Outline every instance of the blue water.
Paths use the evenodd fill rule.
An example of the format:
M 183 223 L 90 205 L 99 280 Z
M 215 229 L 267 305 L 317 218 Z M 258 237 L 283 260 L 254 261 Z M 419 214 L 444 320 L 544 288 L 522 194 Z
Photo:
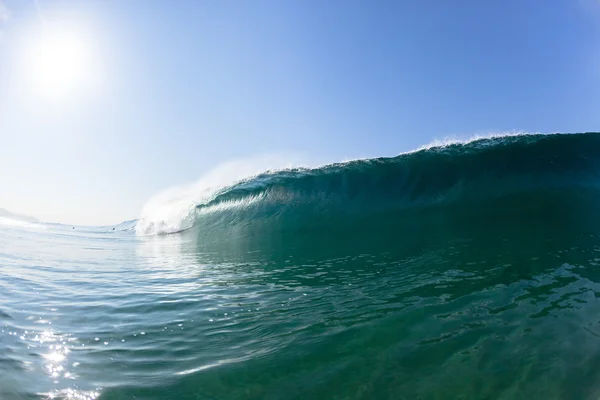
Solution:
M 270 172 L 216 189 L 181 211 L 157 215 L 142 214 L 142 219 L 104 228 L 41 223 L 20 223 L 0 218 L 0 399 L 387 399 L 496 398 L 591 399 L 600 396 L 600 137 L 596 134 L 504 137 L 428 149 L 396 157 L 357 161 L 318 168 Z

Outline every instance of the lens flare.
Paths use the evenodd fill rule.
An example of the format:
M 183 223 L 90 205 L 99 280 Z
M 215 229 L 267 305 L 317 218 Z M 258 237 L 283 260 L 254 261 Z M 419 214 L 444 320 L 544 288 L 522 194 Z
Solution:
M 47 100 L 62 101 L 75 98 L 98 87 L 100 75 L 98 65 L 97 48 L 90 34 L 80 27 L 59 24 L 53 25 L 44 24 L 41 29 L 36 30 L 28 36 L 23 46 L 23 66 L 21 70 L 31 92 Z

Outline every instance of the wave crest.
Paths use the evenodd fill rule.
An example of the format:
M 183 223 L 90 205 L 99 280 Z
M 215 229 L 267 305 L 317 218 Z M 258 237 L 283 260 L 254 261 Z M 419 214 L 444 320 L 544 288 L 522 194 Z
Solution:
M 394 157 L 358 160 L 312 168 L 290 168 L 260 173 L 259 165 L 244 177 L 239 176 L 250 170 L 235 163 L 227 166 L 224 170 L 237 172 L 239 178 L 233 180 L 219 168 L 195 185 L 169 191 L 149 202 L 137 227 L 138 234 L 173 233 L 196 226 L 205 233 L 218 229 L 261 224 L 272 228 L 292 230 L 325 225 L 334 220 L 348 220 L 365 221 L 376 215 L 392 218 L 392 214 L 410 209 L 428 207 L 436 205 L 490 203 L 495 199 L 520 193 L 530 193 L 577 187 L 598 188 L 600 180 L 600 135 L 588 133 L 562 135 L 514 134 L 432 146 Z M 235 183 L 216 184 L 226 181 Z

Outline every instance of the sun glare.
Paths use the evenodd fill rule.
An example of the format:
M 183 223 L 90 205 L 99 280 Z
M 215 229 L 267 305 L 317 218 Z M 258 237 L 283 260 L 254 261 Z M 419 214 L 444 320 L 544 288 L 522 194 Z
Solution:
M 83 30 L 70 27 L 50 27 L 46 26 L 29 37 L 24 46 L 24 64 L 23 72 L 32 92 L 46 99 L 54 101 L 62 101 L 74 98 L 97 85 L 99 77 L 95 49 L 91 39 Z

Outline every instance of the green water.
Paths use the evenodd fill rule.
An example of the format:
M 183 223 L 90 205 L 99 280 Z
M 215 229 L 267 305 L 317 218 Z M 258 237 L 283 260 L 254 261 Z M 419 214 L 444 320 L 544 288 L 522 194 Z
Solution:
M 334 177 L 291 173 L 276 182 L 251 182 L 225 193 L 227 201 L 262 190 L 260 200 L 206 215 L 200 206 L 197 226 L 184 232 L 161 236 L 137 236 L 128 231 L 43 224 L 0 227 L 0 400 L 29 399 L 439 399 L 596 399 L 600 394 L 600 218 L 598 136 L 588 134 L 556 139 L 527 138 L 472 147 L 464 146 L 421 153 L 426 160 L 414 156 L 336 169 Z M 429 164 L 453 158 L 434 185 L 417 179 L 436 169 Z M 392 182 L 414 190 L 399 203 Z M 466 174 L 475 159 L 481 167 Z M 355 188 L 369 186 L 364 194 Z M 510 161 L 520 167 L 505 168 Z

